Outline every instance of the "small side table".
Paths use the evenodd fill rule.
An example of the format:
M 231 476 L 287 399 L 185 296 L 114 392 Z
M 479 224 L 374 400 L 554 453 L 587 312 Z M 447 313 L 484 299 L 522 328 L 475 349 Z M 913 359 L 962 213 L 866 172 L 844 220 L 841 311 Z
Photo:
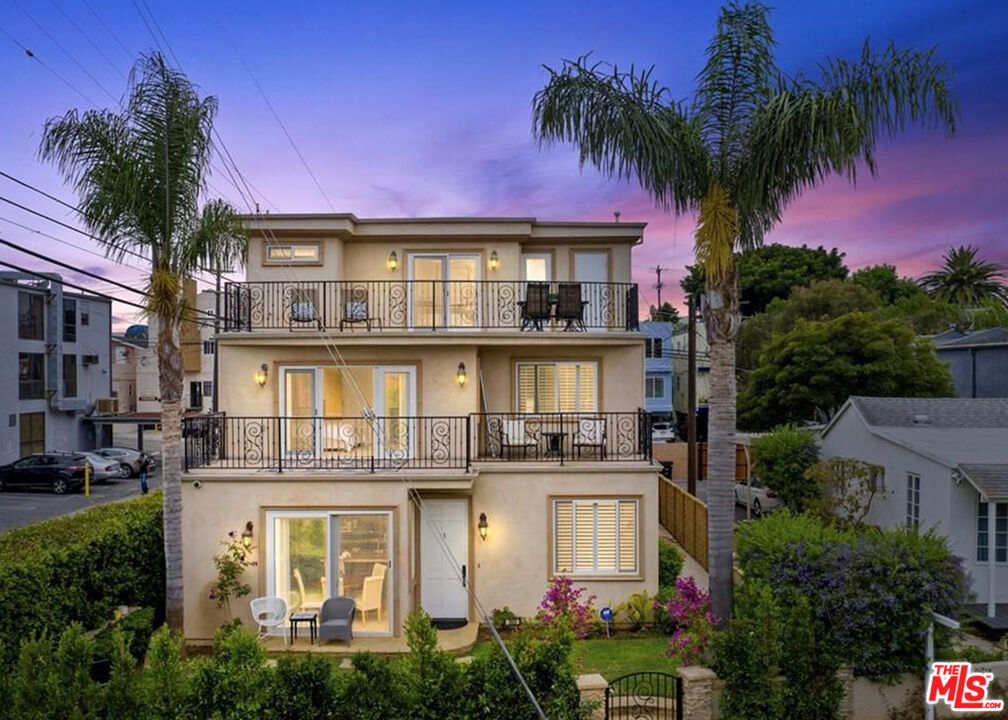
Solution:
M 291 612 L 290 619 L 292 638 L 292 642 L 297 639 L 297 629 L 299 624 L 306 623 L 309 625 L 310 637 L 311 644 L 315 644 L 317 633 L 317 612 L 312 611 Z
M 544 452 L 544 457 L 556 457 L 563 458 L 563 447 L 564 441 L 568 433 L 560 431 L 545 431 L 540 434 L 546 439 L 546 446 Z

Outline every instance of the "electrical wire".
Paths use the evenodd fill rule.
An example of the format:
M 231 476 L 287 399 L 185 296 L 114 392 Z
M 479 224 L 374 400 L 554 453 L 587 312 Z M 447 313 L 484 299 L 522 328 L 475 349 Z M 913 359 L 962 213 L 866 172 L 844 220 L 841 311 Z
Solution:
M 70 82 L 41 59 L 37 54 L 22 43 L 5 29 L 0 26 L 0 32 L 2 32 L 13 42 L 20 47 L 28 58 L 34 60 L 51 74 L 64 84 L 83 98 L 90 105 L 97 107 L 97 104 L 86 94 Z

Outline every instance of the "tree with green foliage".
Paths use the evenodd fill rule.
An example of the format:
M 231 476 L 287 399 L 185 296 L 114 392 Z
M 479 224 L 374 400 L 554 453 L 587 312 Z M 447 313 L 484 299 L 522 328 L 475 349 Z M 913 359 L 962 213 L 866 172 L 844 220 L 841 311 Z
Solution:
M 817 498 L 817 485 L 805 478 L 805 472 L 817 461 L 818 449 L 813 435 L 792 425 L 782 425 L 765 434 L 752 439 L 752 448 L 754 472 L 766 486 L 777 494 L 785 506 L 794 511 L 801 512 Z
M 679 322 L 679 314 L 677 309 L 670 303 L 666 301 L 662 303 L 660 307 L 650 306 L 649 311 L 649 319 L 653 322 L 670 322 L 675 323 Z
M 799 322 L 789 333 L 772 338 L 761 354 L 760 361 L 739 398 L 740 426 L 757 431 L 781 424 L 828 418 L 850 395 L 913 397 L 951 397 L 955 393 L 947 366 L 937 360 L 930 340 L 916 337 L 910 327 L 898 320 L 877 320 L 865 312 L 852 312 L 831 320 Z
M 196 320 L 195 309 L 187 306 L 184 295 L 185 284 L 201 269 L 228 270 L 244 261 L 248 238 L 235 210 L 222 199 L 202 203 L 213 150 L 211 135 L 218 102 L 214 97 L 202 97 L 183 73 L 169 66 L 159 52 L 141 57 L 131 73 L 126 103 L 119 113 L 108 110 L 70 111 L 46 122 L 39 151 L 42 158 L 53 163 L 77 193 L 83 226 L 104 248 L 108 257 L 120 263 L 134 251 L 150 258 L 150 274 L 146 285 L 148 315 L 158 318 L 157 348 L 161 410 L 164 542 L 166 571 L 166 618 L 173 630 L 183 628 L 182 516 L 182 450 L 181 429 L 183 365 L 179 336 L 183 319 Z
M 1000 327 L 1008 329 L 1008 307 L 998 299 L 990 298 L 981 302 L 979 307 L 969 310 L 969 327 L 974 330 Z
M 727 623 L 732 605 L 736 409 L 735 340 L 740 321 L 737 252 L 759 246 L 793 201 L 835 174 L 854 181 L 860 168 L 875 174 L 878 138 L 898 135 L 911 125 L 937 126 L 952 134 L 958 110 L 949 86 L 950 71 L 932 49 L 922 52 L 890 46 L 878 53 L 866 42 L 859 57 L 851 61 L 830 58 L 819 63 L 819 77 L 781 72 L 775 61 L 776 40 L 769 22 L 770 9 L 764 4 L 731 2 L 722 8 L 693 97 L 685 103 L 672 99 L 669 90 L 654 79 L 653 68 L 623 70 L 583 57 L 551 70 L 547 85 L 533 99 L 533 128 L 540 145 L 569 141 L 577 147 L 581 164 L 590 164 L 609 176 L 636 179 L 660 207 L 678 213 L 696 213 L 695 256 L 705 273 L 705 319 L 711 359 L 709 411 L 708 556 L 713 612 Z
M 1005 270 L 1003 265 L 978 258 L 979 250 L 976 246 L 961 246 L 947 249 L 944 255 L 942 266 L 936 270 L 923 276 L 920 281 L 921 285 L 930 295 L 965 308 L 975 307 L 985 299 L 994 298 L 1008 304 L 1008 287 L 1004 284 Z
M 838 521 L 842 524 L 860 525 L 868 514 L 873 500 L 878 490 L 877 478 L 883 470 L 856 458 L 832 457 L 818 462 L 806 470 L 805 476 L 808 481 L 816 486 L 818 493 L 816 507 L 821 515 Z
M 737 259 L 738 282 L 741 308 L 744 315 L 748 316 L 763 312 L 772 301 L 789 297 L 794 288 L 808 285 L 816 280 L 845 279 L 848 275 L 848 270 L 844 263 L 844 255 L 835 248 L 827 252 L 822 246 L 813 249 L 806 246 L 796 247 L 773 243 L 740 252 Z M 680 283 L 684 290 L 699 297 L 703 294 L 707 276 L 702 264 L 687 266 L 688 273 Z
M 919 286 L 912 278 L 898 276 L 895 265 L 885 264 L 864 267 L 854 272 L 852 278 L 854 283 L 877 293 L 884 304 L 892 304 L 900 299 L 917 296 L 923 292 Z
M 970 316 L 962 307 L 924 293 L 899 298 L 891 305 L 883 307 L 874 314 L 878 319 L 896 319 L 910 327 L 918 335 L 930 335 L 946 331 L 953 325 L 964 327 L 968 326 Z

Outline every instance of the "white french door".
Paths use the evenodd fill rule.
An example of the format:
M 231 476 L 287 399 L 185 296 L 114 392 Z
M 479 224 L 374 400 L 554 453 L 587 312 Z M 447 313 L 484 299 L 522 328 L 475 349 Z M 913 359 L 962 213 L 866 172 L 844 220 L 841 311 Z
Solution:
M 282 419 L 279 423 L 277 429 L 281 434 L 281 443 L 284 455 L 305 460 L 317 457 L 321 448 L 320 385 L 317 367 L 288 367 L 281 369 L 281 395 L 280 402 Z
M 468 586 L 471 580 L 468 550 L 468 504 L 466 499 L 445 499 L 425 498 L 420 508 L 421 542 L 421 602 L 423 607 L 433 619 L 468 620 Z
M 582 300 L 588 303 L 585 307 L 585 324 L 590 328 L 601 329 L 606 327 L 612 300 L 609 296 L 608 275 L 608 254 L 604 252 L 591 251 L 587 252 L 574 251 L 574 280 L 583 283 L 581 288 Z
M 393 533 L 392 511 L 311 509 L 266 511 L 266 565 L 268 594 L 285 599 L 290 611 L 319 609 L 326 599 L 340 596 L 353 597 L 356 603 L 354 635 L 392 635 L 394 584 L 392 559 Z
M 480 255 L 474 254 L 411 254 L 408 265 L 408 277 L 410 281 L 411 327 L 418 329 L 471 328 L 479 326 L 479 306 Z
M 375 412 L 379 419 L 379 431 L 375 433 L 375 451 L 377 457 L 390 458 L 415 458 L 416 426 L 415 367 L 381 367 L 375 369 Z

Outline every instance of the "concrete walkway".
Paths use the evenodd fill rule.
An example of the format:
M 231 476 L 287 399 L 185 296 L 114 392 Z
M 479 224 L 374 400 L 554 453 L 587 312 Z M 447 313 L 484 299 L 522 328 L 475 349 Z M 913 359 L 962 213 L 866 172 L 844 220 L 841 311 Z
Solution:
M 677 543 L 664 527 L 659 526 L 660 538 L 667 540 L 677 547 L 681 553 L 684 559 L 683 565 L 679 577 L 693 577 L 696 584 L 701 590 L 707 591 L 709 587 L 709 579 L 708 572 L 691 556 Z

